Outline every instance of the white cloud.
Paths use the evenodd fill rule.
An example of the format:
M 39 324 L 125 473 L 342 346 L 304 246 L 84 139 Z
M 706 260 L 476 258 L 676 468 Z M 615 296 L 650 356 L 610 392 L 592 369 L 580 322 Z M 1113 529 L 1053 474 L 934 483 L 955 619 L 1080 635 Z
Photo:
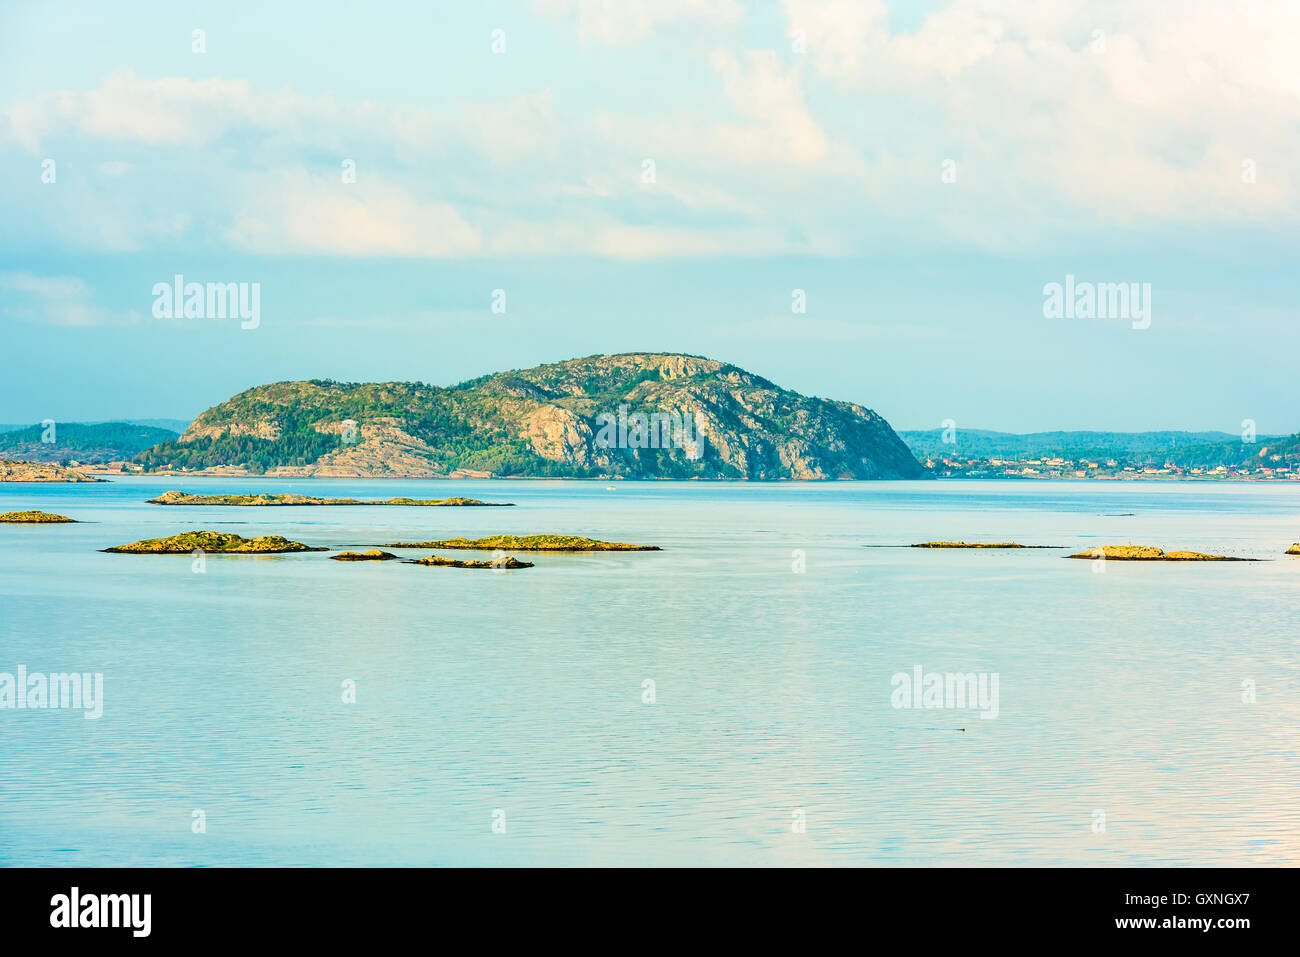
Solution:
M 1123 228 L 1149 234 L 1190 225 L 1294 225 L 1300 217 L 1300 58 L 1287 56 L 1300 37 L 1300 8 L 1263 0 L 1244 9 L 1197 0 L 1013 2 L 1009 0 L 951 0 L 907 32 L 898 32 L 881 0 L 785 0 L 789 30 L 807 41 L 801 57 L 776 28 L 761 51 L 741 49 L 738 29 L 721 42 L 707 31 L 739 24 L 745 11 L 736 3 L 584 3 L 553 4 L 589 39 L 626 44 L 664 30 L 692 30 L 700 40 L 653 52 L 689 65 L 694 86 L 613 110 L 602 97 L 533 89 L 494 101 L 433 108 L 265 90 L 246 80 L 150 78 L 117 72 L 92 91 L 53 91 L 11 105 L 0 138 L 38 158 L 57 145 L 59 184 L 0 202 L 7 219 L 30 222 L 37 238 L 120 252 L 224 243 L 258 253 L 443 258 L 585 254 L 623 258 L 775 254 L 852 255 L 889 247 L 901 237 L 1018 252 Z M 340 183 L 339 161 L 356 160 L 357 183 Z M 940 163 L 956 162 L 957 182 L 941 184 Z M 1242 183 L 1242 163 L 1253 161 L 1258 181 Z M 646 158 L 657 166 L 653 184 L 641 181 Z M 1104 31 L 1104 53 L 1093 48 L 1096 30 Z
M 258 253 L 316 253 L 362 257 L 403 256 L 427 258 L 465 258 L 482 253 L 483 237 L 451 204 L 419 201 L 397 188 L 371 179 L 345 185 L 338 176 L 330 179 L 297 171 L 264 178 L 257 194 L 247 198 L 226 236 L 236 247 Z
M 792 159 L 800 163 L 814 163 L 826 157 L 828 143 L 826 135 L 809 113 L 804 102 L 797 69 L 785 69 L 774 51 L 753 51 L 746 54 L 747 70 L 729 50 L 718 50 L 713 54 L 712 64 L 722 79 L 727 99 L 739 112 L 761 122 L 759 129 L 748 131 L 751 137 L 761 136 L 773 142 Z
M 465 258 L 478 256 L 591 254 L 624 259 L 779 252 L 788 246 L 777 225 L 763 224 L 763 203 L 742 199 L 733 182 L 736 169 L 748 167 L 767 177 L 785 167 L 813 162 L 826 150 L 825 136 L 806 113 L 796 77 L 763 54 L 738 59 L 721 53 L 717 62 L 740 122 L 615 120 L 603 115 L 578 128 L 559 119 L 549 91 L 451 112 L 297 97 L 290 92 L 255 94 L 244 84 L 140 79 L 128 73 L 114 75 L 98 91 L 48 94 L 17 105 L 9 114 L 16 140 L 38 155 L 45 138 L 137 150 L 130 159 L 101 162 L 95 168 L 113 187 L 95 189 L 65 176 L 51 197 L 64 199 L 62 217 L 46 212 L 47 225 L 67 240 L 114 251 L 137 251 L 179 232 L 208 240 L 215 234 L 239 250 L 268 254 L 301 253 L 369 257 Z M 664 149 L 671 171 L 650 191 L 640 181 L 643 149 Z M 176 211 L 176 192 L 158 192 L 151 171 L 184 176 L 183 215 Z M 356 161 L 356 182 L 343 183 L 338 159 L 320 159 L 331 154 Z M 123 118 L 122 126 L 106 130 L 109 114 Z M 716 221 L 689 225 L 697 214 Z M 635 206 L 633 222 L 622 219 Z
M 1293 55 L 1300 38 L 1300 5 L 1262 0 L 1244 5 L 1185 0 L 1154 0 L 1141 4 L 1072 0 L 1035 5 L 998 0 L 956 0 L 928 15 L 913 33 L 890 33 L 888 8 L 878 0 L 785 0 L 790 27 L 806 35 L 807 53 L 821 77 L 843 96 L 912 106 L 918 118 L 914 141 L 961 152 L 966 162 L 966 188 L 980 190 L 985 204 L 1015 211 L 1038 229 L 1046 224 L 1032 210 L 1055 203 L 1106 223 L 1141 226 L 1157 223 L 1255 221 L 1300 215 L 1300 174 L 1289 160 L 1300 146 L 1300 59 Z M 1259 179 L 1243 191 L 1242 161 L 1256 161 Z
M 82 137 L 110 142 L 129 141 L 151 146 L 200 146 L 218 139 L 231 125 L 255 120 L 265 124 L 275 119 L 267 101 L 261 109 L 256 109 L 250 86 L 246 81 L 228 81 L 217 78 L 197 80 L 183 78 L 139 79 L 129 70 L 112 74 L 100 88 L 81 93 L 66 91 L 50 93 L 16 104 L 7 114 L 12 135 L 26 150 L 39 153 L 42 140 L 59 130 Z

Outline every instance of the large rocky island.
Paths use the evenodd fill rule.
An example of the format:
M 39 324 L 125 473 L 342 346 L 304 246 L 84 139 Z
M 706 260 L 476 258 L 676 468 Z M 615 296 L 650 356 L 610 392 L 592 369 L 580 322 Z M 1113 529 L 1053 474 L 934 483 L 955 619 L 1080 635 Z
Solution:
M 802 396 L 728 363 L 689 355 L 648 353 L 590 357 L 482 377 L 448 388 L 409 382 L 358 384 L 320 380 L 284 382 L 252 388 L 202 413 L 178 439 L 161 442 L 135 459 L 146 471 L 177 470 L 233 475 L 372 477 L 547 477 L 715 479 L 917 479 L 928 474 L 881 415 L 854 403 Z

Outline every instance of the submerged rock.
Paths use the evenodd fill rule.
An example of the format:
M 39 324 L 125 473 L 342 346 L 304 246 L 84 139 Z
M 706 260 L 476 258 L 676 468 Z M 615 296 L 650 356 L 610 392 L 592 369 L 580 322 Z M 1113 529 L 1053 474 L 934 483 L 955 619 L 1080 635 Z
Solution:
M 409 561 L 405 563 L 429 566 L 483 569 L 516 569 L 534 567 L 534 563 L 522 562 L 512 557 L 491 561 L 478 561 L 453 559 L 437 556 L 430 556 L 423 559 Z
M 312 547 L 275 535 L 246 539 L 236 534 L 207 531 L 192 531 L 165 538 L 139 541 L 131 544 L 104 549 L 104 552 L 138 554 L 189 554 L 196 550 L 214 554 L 264 554 L 327 551 L 325 547 Z
M 29 511 L 11 512 L 0 514 L 0 523 L 46 524 L 59 523 L 74 523 L 75 520 L 60 515 L 33 510 Z
M 358 552 L 346 551 L 330 556 L 331 560 L 342 561 L 379 561 L 396 560 L 397 556 L 379 549 L 371 549 L 365 552 Z
M 451 549 L 549 551 L 656 551 L 661 549 L 657 546 L 642 546 L 623 543 L 601 541 L 583 537 L 559 535 L 538 535 L 528 536 L 498 535 L 472 540 L 457 538 L 446 540 L 410 543 L 393 543 L 386 546 L 397 548 L 428 548 Z
M 494 503 L 458 496 L 445 499 L 425 500 L 402 497 L 396 497 L 385 500 L 361 500 L 349 498 L 325 498 L 294 493 L 276 494 L 233 494 L 199 495 L 172 490 L 147 501 L 151 504 L 174 506 L 304 506 L 348 505 L 441 507 L 446 506 L 481 506 L 502 507 L 513 506 L 514 503 Z
M 1256 559 L 1207 554 L 1189 551 L 1174 551 L 1166 552 L 1159 548 L 1151 546 L 1137 546 L 1129 544 L 1116 546 L 1101 546 L 1066 557 L 1076 559 L 1094 559 L 1102 557 L 1108 560 L 1125 561 L 1255 561 Z

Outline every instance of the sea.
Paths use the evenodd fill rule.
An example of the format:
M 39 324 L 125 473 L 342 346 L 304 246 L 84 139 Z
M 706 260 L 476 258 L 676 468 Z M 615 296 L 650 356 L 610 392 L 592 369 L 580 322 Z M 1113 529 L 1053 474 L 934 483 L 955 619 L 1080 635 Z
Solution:
M 487 865 L 882 865 L 1295 865 L 1300 857 L 1300 558 L 1283 554 L 1300 536 L 1300 484 L 970 481 L 779 483 L 323 480 L 124 477 L 102 484 L 2 484 L 0 511 L 42 509 L 77 519 L 69 525 L 0 525 L 0 673 L 102 675 L 99 709 L 0 707 L 0 866 Z M 509 571 L 330 561 L 328 552 L 259 556 L 106 554 L 102 548 L 196 529 L 274 535 L 336 550 L 490 534 L 568 534 L 661 547 L 661 551 L 523 555 L 536 567 Z M 358 498 L 470 496 L 515 507 L 161 507 L 145 501 L 168 489 L 205 493 L 288 492 Z M 1067 560 L 1076 551 L 1127 543 L 1227 554 L 1258 562 L 1162 563 Z M 934 539 L 1046 546 L 1017 550 L 936 550 L 905 547 Z M 433 550 L 390 550 L 413 559 Z

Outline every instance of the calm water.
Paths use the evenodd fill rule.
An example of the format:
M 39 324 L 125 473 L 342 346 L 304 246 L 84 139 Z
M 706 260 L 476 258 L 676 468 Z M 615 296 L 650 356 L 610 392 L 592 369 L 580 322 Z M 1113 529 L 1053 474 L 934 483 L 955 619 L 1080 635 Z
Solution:
M 1300 856 L 1300 560 L 1280 554 L 1300 537 L 1300 486 L 972 482 L 784 484 L 495 483 L 126 479 L 103 485 L 0 485 L 0 511 L 40 507 L 85 521 L 67 526 L 0 526 L 0 670 L 103 672 L 104 716 L 95 722 L 74 711 L 0 710 L 0 863 L 29 865 L 732 864 L 1298 864 Z M 199 575 L 188 557 L 109 555 L 95 549 L 195 528 L 282 535 L 311 544 L 354 548 L 401 540 L 551 531 L 662 545 L 662 553 L 535 556 L 536 567 L 510 573 L 328 561 L 324 554 L 210 558 Z M 283 491 L 361 497 L 469 495 L 519 503 L 514 509 L 293 508 L 239 509 L 161 508 L 143 503 L 168 487 L 207 492 Z M 1066 551 L 952 552 L 879 548 L 938 538 L 1085 547 L 1130 542 L 1268 558 L 1261 563 L 1129 564 L 1061 560 Z M 927 671 L 997 673 L 1000 714 L 893 708 L 891 677 L 920 665 Z M 1242 680 L 1256 681 L 1258 701 L 1242 703 Z M 207 833 L 191 833 L 194 810 L 206 813 Z M 341 700 L 346 679 L 356 681 L 356 704 Z M 1105 810 L 1105 833 L 1094 833 L 1094 810 Z M 654 681 L 655 703 L 642 703 L 645 680 Z M 492 832 L 495 811 L 505 811 L 505 833 Z

